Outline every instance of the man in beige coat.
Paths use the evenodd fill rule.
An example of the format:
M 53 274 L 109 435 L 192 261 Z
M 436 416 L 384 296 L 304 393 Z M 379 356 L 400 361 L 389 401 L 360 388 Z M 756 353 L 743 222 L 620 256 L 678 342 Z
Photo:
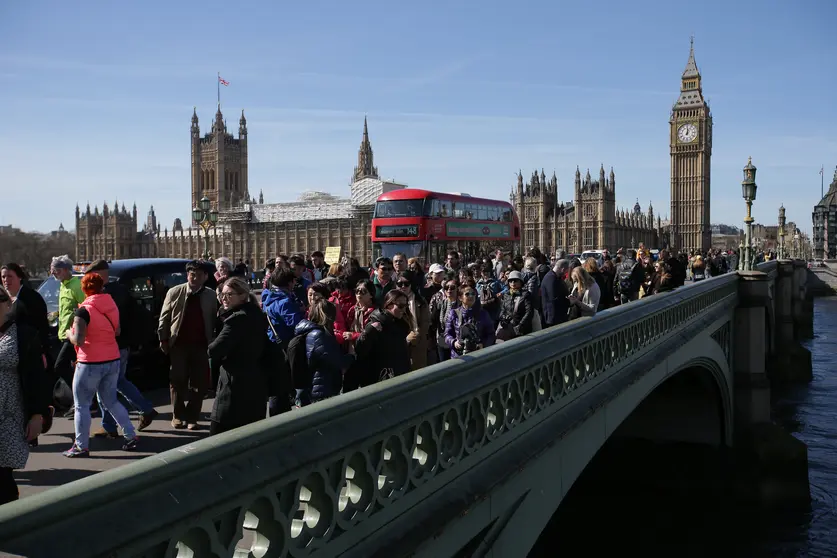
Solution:
M 186 265 L 187 283 L 173 287 L 167 291 L 160 316 L 158 331 L 161 350 L 170 356 L 170 392 L 173 409 L 172 427 L 196 430 L 209 380 L 209 363 L 207 349 L 213 339 L 218 305 L 214 291 L 204 286 L 208 276 L 205 264 L 199 261 L 192 261 Z

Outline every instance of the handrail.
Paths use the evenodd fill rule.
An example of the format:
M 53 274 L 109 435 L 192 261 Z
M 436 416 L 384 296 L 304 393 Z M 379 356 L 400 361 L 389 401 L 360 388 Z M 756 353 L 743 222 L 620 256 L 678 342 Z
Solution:
M 554 413 L 656 345 L 668 339 L 711 307 L 731 308 L 737 296 L 738 275 L 731 273 L 617 307 L 594 317 L 580 319 L 303 408 L 55 488 L 0 507 L 0 549 L 36 557 L 61 555 L 71 533 L 74 544 L 92 556 L 139 556 L 153 549 L 188 549 L 196 556 L 231 556 L 243 525 L 256 531 L 262 544 L 299 557 L 322 547 L 347 548 L 373 533 L 427 490 L 439 490 L 472 464 L 490 456 L 510 433 Z

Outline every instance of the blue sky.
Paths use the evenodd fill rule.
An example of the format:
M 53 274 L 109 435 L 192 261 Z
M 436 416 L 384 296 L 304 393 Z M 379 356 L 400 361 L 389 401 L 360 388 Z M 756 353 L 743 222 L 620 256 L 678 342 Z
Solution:
M 712 221 L 738 225 L 742 219 L 741 170 L 750 155 L 759 169 L 755 218 L 774 224 L 780 202 L 785 204 L 789 218 L 810 231 L 810 209 L 820 196 L 820 166 L 825 164 L 826 188 L 837 164 L 837 102 L 837 43 L 833 30 L 837 9 L 834 0 L 661 2 L 495 2 L 345 2 L 86 2 L 4 2 L 0 7 L 0 223 L 40 230 L 74 226 L 74 204 L 137 203 L 141 221 L 152 203 L 163 226 L 188 216 L 190 202 L 189 123 L 195 105 L 205 131 L 215 112 L 217 71 L 232 84 L 222 90 L 222 106 L 232 130 L 243 107 L 249 124 L 249 184 L 254 196 L 263 189 L 266 201 L 290 201 L 307 189 L 346 195 L 366 113 L 380 174 L 415 187 L 506 198 L 519 168 L 528 176 L 535 168 L 558 172 L 561 199 L 571 199 L 574 168 L 615 167 L 618 205 L 653 202 L 657 214 L 669 214 L 668 120 L 694 33 L 697 61 L 714 117 L 714 150 L 712 160 Z

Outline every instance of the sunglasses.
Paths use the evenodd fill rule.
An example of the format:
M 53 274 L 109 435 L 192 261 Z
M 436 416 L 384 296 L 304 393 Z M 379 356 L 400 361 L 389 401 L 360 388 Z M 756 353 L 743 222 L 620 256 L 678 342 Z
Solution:
M 473 292 L 466 292 L 462 295 L 468 298 L 472 298 L 475 297 L 475 293 Z
M 361 295 L 368 294 L 369 292 L 368 290 L 364 289 L 358 289 L 354 292 L 356 292 L 356 294 Z
M 455 290 L 457 289 L 456 285 L 447 285 L 449 286 L 445 286 L 445 290 L 448 291 Z
M 399 281 L 395 284 L 399 287 L 403 287 L 410 286 L 411 283 L 408 281 Z

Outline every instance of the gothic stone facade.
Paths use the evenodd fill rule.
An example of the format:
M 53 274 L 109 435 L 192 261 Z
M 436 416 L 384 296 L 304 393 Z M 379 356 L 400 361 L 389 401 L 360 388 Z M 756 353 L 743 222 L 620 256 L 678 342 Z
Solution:
M 200 199 L 205 196 L 210 200 L 212 208 L 223 211 L 239 206 L 242 202 L 250 199 L 248 186 L 247 141 L 247 128 L 245 116 L 241 113 L 238 140 L 228 130 L 219 105 L 211 130 L 201 137 L 198 117 L 195 109 L 192 116 L 191 125 L 191 207 L 197 207 Z
M 555 174 L 548 181 L 543 170 L 539 174 L 536 170 L 525 185 L 522 173 L 518 174 L 517 188 L 512 190 L 510 199 L 518 215 L 521 227 L 521 241 L 524 248 L 536 246 L 549 253 L 559 249 L 578 254 L 586 250 L 607 249 L 614 252 L 621 247 L 635 247 L 641 242 L 650 247 L 660 246 L 662 235 L 660 218 L 655 223 L 653 209 L 649 203 L 648 213 L 643 213 L 638 202 L 632 211 L 617 210 L 615 200 L 615 175 L 612 167 L 608 179 L 602 164 L 598 180 L 592 180 L 589 169 L 583 181 L 579 168 L 575 172 L 574 193 L 574 202 L 561 202 L 558 193 L 558 180 Z
M 833 179 L 826 194 L 814 208 L 812 215 L 813 223 L 813 252 L 814 258 L 832 260 L 837 259 L 837 169 L 836 167 Z
M 257 266 L 278 254 L 310 253 L 331 246 L 342 246 L 344 254 L 359 258 L 363 266 L 372 259 L 370 229 L 375 199 L 381 193 L 404 186 L 383 181 L 379 179 L 365 119 L 357 166 L 352 175 L 351 198 L 340 198 L 319 192 L 304 194 L 298 202 L 265 204 L 261 193 L 258 202 L 250 197 L 247 173 L 247 126 L 242 112 L 238 140 L 229 134 L 219 108 L 210 131 L 201 137 L 197 113 L 193 111 L 191 131 L 191 210 L 204 195 L 220 213 L 218 225 L 209 231 L 209 251 L 211 255 L 251 261 Z M 198 258 L 204 253 L 204 234 L 199 227 L 184 228 L 177 218 L 171 230 L 160 228 L 152 206 L 142 229 L 138 231 L 137 211 L 111 210 L 105 204 L 100 214 L 98 207 L 82 212 L 76 207 L 76 260 L 89 261 L 99 258 L 115 259 L 153 257 Z
M 712 143 L 712 118 L 708 104 L 705 100 L 702 91 L 701 76 L 695 62 L 693 44 L 686 67 L 681 77 L 681 92 L 671 111 L 670 122 L 671 194 L 671 242 L 673 247 L 681 251 L 698 250 L 705 251 L 711 248 L 710 201 L 710 166 Z

